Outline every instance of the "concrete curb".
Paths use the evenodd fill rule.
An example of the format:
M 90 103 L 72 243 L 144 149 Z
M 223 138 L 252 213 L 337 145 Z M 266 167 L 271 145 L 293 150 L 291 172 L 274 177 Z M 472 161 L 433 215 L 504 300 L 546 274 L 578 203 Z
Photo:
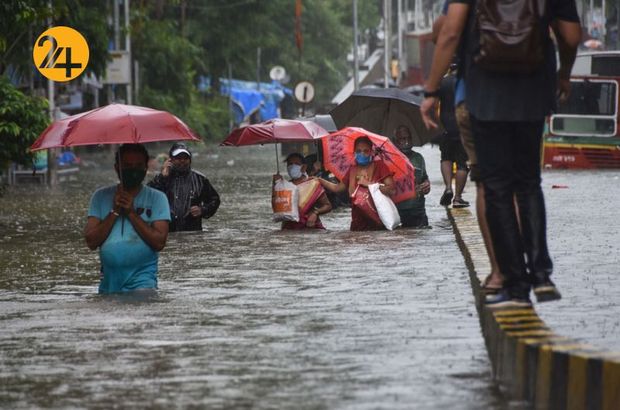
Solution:
M 502 390 L 511 399 L 528 401 L 535 409 L 567 409 L 574 410 L 587 409 L 620 410 L 620 352 L 610 352 L 590 346 L 573 339 L 555 334 L 537 314 L 533 308 L 523 309 L 508 309 L 493 311 L 483 307 L 480 283 L 491 269 L 476 218 L 469 209 L 449 209 L 448 213 L 457 241 L 469 270 L 472 288 L 488 353 L 491 361 L 494 378 Z

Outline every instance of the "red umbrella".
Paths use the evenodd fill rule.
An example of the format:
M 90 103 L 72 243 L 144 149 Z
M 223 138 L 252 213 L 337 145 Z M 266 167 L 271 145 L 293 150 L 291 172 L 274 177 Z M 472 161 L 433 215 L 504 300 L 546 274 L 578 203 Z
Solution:
M 119 104 L 112 104 L 68 117 L 54 122 L 41 134 L 31 147 L 33 151 L 43 149 L 87 145 L 134 143 L 144 143 L 160 141 L 193 140 L 199 141 L 200 137 L 178 118 L 167 112 L 144 107 Z
M 308 120 L 293 120 L 276 118 L 261 123 L 253 124 L 238 128 L 232 131 L 224 141 L 219 145 L 226 146 L 236 146 L 255 145 L 271 143 L 294 142 L 312 142 L 317 138 L 327 135 L 327 131 L 316 123 Z M 279 175 L 278 151 L 276 145 L 276 154 L 277 172 Z
M 354 153 L 354 142 L 358 137 L 367 136 L 373 143 L 373 149 L 375 153 L 375 160 L 383 160 L 388 167 L 394 174 L 394 179 L 396 191 L 391 199 L 396 203 L 415 197 L 415 186 L 414 167 L 408 159 L 388 138 L 368 131 L 362 128 L 348 127 L 332 133 L 322 138 L 324 167 L 335 175 L 338 179 L 342 180 L 351 166 L 355 164 Z
M 313 121 L 302 120 L 272 119 L 261 123 L 249 125 L 235 129 L 228 136 L 220 145 L 225 146 L 240 146 L 284 142 L 298 142 L 311 141 L 317 138 L 328 134 L 327 131 Z

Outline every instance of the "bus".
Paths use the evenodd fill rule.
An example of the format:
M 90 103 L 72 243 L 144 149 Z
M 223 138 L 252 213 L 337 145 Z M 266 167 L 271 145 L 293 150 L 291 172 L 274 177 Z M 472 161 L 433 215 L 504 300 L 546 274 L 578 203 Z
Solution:
M 620 168 L 620 134 L 618 106 L 620 105 L 619 91 L 620 75 L 620 51 L 578 53 L 571 75 L 571 94 L 566 102 L 558 104 L 557 112 L 549 117 L 544 137 L 544 147 L 543 164 L 545 168 L 575 169 L 608 168 Z

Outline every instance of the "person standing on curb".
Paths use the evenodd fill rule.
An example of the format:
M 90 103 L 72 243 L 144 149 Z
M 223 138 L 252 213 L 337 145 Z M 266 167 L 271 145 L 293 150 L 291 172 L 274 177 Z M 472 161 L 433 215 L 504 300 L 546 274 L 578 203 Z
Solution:
M 499 3 L 486 0 L 451 0 L 446 18 L 438 39 L 430 74 L 425 84 L 425 98 L 421 107 L 422 116 L 427 127 L 437 127 L 430 115 L 437 102 L 441 77 L 450 63 L 463 33 L 462 58 L 466 83 L 466 103 L 469 113 L 486 201 L 488 223 L 499 266 L 505 278 L 502 291 L 495 295 L 489 295 L 485 302 L 488 307 L 531 306 L 529 294 L 532 287 L 539 302 L 561 299 L 561 295 L 551 280 L 552 262 L 548 252 L 546 238 L 546 218 L 541 183 L 540 157 L 544 119 L 555 108 L 556 88 L 561 99 L 566 99 L 570 91 L 570 74 L 580 40 L 581 30 L 574 0 L 552 0 L 527 23 L 531 41 L 524 54 L 525 58 L 541 56 L 524 64 L 504 63 L 515 56 L 510 49 L 500 46 L 481 54 L 480 35 L 489 36 L 480 32 L 476 19 L 493 14 L 485 12 Z M 525 12 L 501 17 L 513 19 L 532 15 L 532 9 L 537 11 L 536 0 L 518 0 L 518 6 Z M 553 29 L 557 41 L 560 59 L 559 70 L 556 75 L 555 51 L 549 33 L 549 26 Z M 516 195 L 521 225 L 520 230 L 513 199 Z M 499 63 L 488 62 L 496 56 Z
M 467 155 L 464 149 L 461 141 L 460 130 L 457 123 L 455 113 L 455 95 L 457 79 L 455 73 L 456 65 L 451 65 L 450 70 L 447 75 L 441 79 L 439 90 L 440 108 L 440 120 L 445 129 L 443 137 L 440 143 L 441 160 L 440 164 L 441 172 L 445 185 L 445 189 L 440 201 L 440 205 L 447 206 L 452 202 L 452 208 L 458 208 L 469 207 L 470 204 L 462 198 L 462 193 L 465 187 L 469 170 L 467 164 Z M 454 178 L 454 191 L 452 190 L 453 170 L 453 164 L 456 164 L 456 172 Z

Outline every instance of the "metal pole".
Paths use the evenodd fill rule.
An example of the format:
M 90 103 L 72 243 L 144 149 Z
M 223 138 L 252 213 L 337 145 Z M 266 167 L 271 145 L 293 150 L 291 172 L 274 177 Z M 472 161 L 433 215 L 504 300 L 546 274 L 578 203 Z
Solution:
M 353 35 L 354 39 L 353 58 L 354 69 L 353 72 L 354 86 L 354 90 L 359 90 L 359 57 L 358 50 L 359 52 L 358 36 L 359 38 L 358 29 L 358 17 L 357 0 L 353 0 Z
M 390 55 L 389 46 L 389 39 L 390 35 L 389 28 L 389 4 L 392 0 L 384 0 L 384 34 L 384 88 L 389 88 L 389 68 L 390 60 L 389 53 Z
M 403 14 L 402 12 L 403 4 L 402 0 L 397 0 L 397 28 L 398 32 L 397 36 L 398 46 L 398 67 L 399 71 L 398 76 L 398 80 L 400 80 L 400 75 L 404 66 L 403 61 L 403 30 L 404 32 L 403 23 Z
M 52 148 L 47 150 L 47 164 L 48 182 L 50 186 L 56 186 L 58 183 L 58 178 L 56 164 L 56 149 Z M 56 109 L 55 104 L 55 85 L 54 81 L 48 78 L 47 83 L 47 89 L 49 108 L 49 115 L 52 122 L 56 119 L 55 114 Z M 48 0 L 48 6 L 50 10 L 50 17 L 53 13 L 52 1 Z M 48 17 L 48 29 L 53 26 L 52 18 Z
M 229 117 L 229 132 L 233 130 L 234 124 L 234 114 L 233 110 L 232 89 L 232 67 L 230 63 L 231 62 L 227 62 L 228 68 L 228 83 Z
M 133 99 L 132 90 L 133 84 L 131 72 L 132 65 L 131 63 L 132 59 L 131 48 L 130 23 L 130 0 L 124 0 L 125 30 L 125 48 L 128 53 L 129 65 L 129 82 L 126 86 L 127 104 L 131 105 Z
M 120 46 L 120 34 L 119 11 L 119 0 L 113 0 L 113 14 L 114 36 L 114 48 L 115 50 L 119 50 Z
M 257 49 L 257 63 L 256 72 L 257 86 L 257 90 L 260 91 L 260 75 L 261 55 L 261 49 L 259 46 Z

